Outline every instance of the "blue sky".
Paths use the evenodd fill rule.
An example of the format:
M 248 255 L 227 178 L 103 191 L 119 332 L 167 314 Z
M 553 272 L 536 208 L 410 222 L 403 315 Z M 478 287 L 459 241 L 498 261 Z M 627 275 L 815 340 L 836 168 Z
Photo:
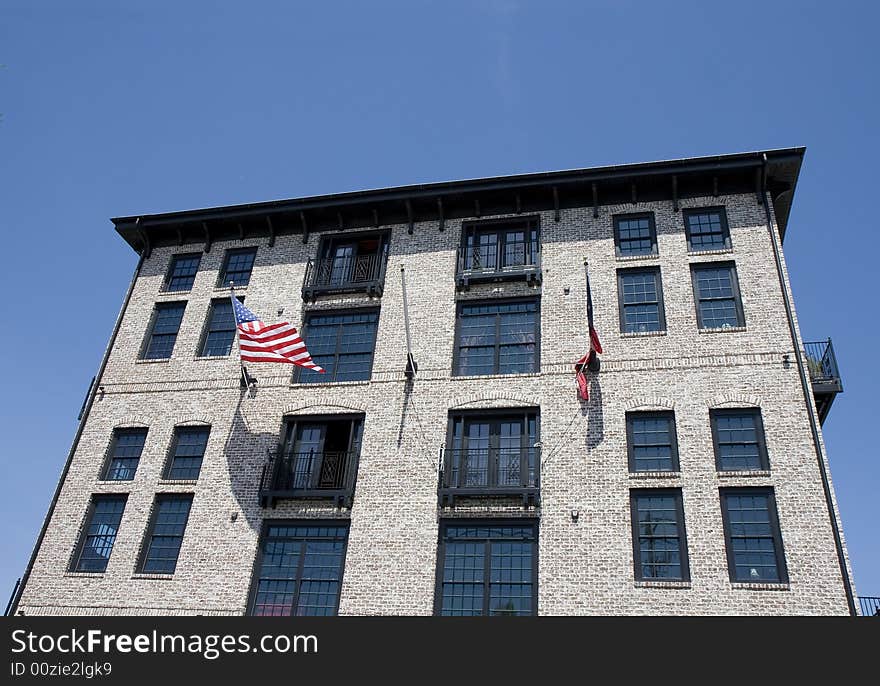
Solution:
M 875 505 L 880 476 L 876 439 L 878 305 L 871 286 L 876 267 L 875 173 L 870 165 L 878 158 L 877 26 L 880 16 L 876 3 L 756 2 L 721 3 L 448 1 L 348 2 L 51 2 L 4 0 L 0 8 L 0 222 L 3 231 L 2 318 L 7 327 L 0 356 L 0 468 L 6 489 L 0 503 L 0 596 L 5 600 L 26 564 L 76 428 L 76 417 L 89 380 L 96 371 L 137 257 L 112 230 L 109 217 L 425 182 L 804 145 L 807 153 L 784 245 L 802 331 L 808 341 L 833 337 L 845 387 L 823 429 L 859 594 L 880 596 L 880 562 Z

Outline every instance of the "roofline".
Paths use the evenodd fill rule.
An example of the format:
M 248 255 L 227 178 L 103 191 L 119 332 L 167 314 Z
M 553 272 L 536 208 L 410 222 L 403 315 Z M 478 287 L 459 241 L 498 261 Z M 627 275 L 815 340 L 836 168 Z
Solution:
M 111 220 L 126 240 L 136 249 L 134 237 L 121 229 L 137 225 L 140 231 L 145 228 L 216 221 L 244 220 L 274 213 L 293 213 L 318 210 L 340 210 L 346 207 L 395 202 L 416 201 L 420 199 L 497 192 L 535 189 L 541 187 L 557 187 L 561 190 L 573 184 L 631 181 L 661 176 L 710 174 L 762 167 L 765 160 L 770 168 L 785 164 L 794 164 L 794 173 L 787 171 L 784 191 L 793 192 L 806 147 L 794 147 L 748 152 L 586 168 L 409 185 L 197 209 L 116 217 Z M 777 220 L 784 231 L 790 205 L 790 197 L 784 208 L 777 208 Z

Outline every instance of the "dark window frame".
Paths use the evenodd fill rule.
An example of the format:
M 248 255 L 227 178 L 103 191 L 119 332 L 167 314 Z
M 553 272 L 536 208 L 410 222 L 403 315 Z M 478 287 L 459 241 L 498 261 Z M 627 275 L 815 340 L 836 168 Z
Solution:
M 659 255 L 659 250 L 654 212 L 643 212 L 639 213 L 632 213 L 613 215 L 613 222 L 615 249 L 615 253 L 617 257 L 634 257 L 638 256 L 645 257 Z M 648 219 L 648 225 L 649 235 L 648 237 L 651 242 L 651 248 L 649 252 L 634 252 L 626 253 L 621 250 L 620 222 L 638 219 Z
M 235 255 L 253 253 L 253 260 L 248 275 L 247 283 L 235 282 L 234 285 L 237 288 L 244 288 L 248 286 L 252 277 L 253 270 L 256 266 L 256 262 L 258 246 L 249 246 L 251 247 L 231 248 L 226 250 L 222 264 L 218 273 L 217 288 L 229 288 L 228 269 L 230 260 Z
M 248 592 L 246 610 L 246 616 L 253 616 L 253 609 L 259 586 L 258 572 L 262 564 L 263 550 L 263 544 L 270 528 L 274 526 L 334 527 L 346 527 L 346 533 L 343 545 L 339 575 L 339 582 L 340 586 L 335 609 L 335 616 L 338 616 L 347 559 L 348 544 L 351 532 L 351 520 L 347 518 L 327 519 L 263 519 L 251 573 L 251 580 Z M 301 577 L 298 577 L 296 600 L 299 596 Z
M 774 488 L 769 486 L 766 487 L 725 487 L 719 488 L 719 496 L 722 515 L 726 555 L 728 566 L 729 578 L 732 583 L 789 584 L 789 578 Z M 779 580 L 775 581 L 760 581 L 737 579 L 735 558 L 732 543 L 731 531 L 727 500 L 727 495 L 764 495 L 768 497 L 768 512 Z
M 232 316 L 232 341 L 230 347 L 230 351 L 224 355 L 208 355 L 205 350 L 209 336 L 212 332 L 211 327 L 213 319 L 215 305 L 221 303 L 231 303 L 228 297 L 212 298 L 210 301 L 197 349 L 197 357 L 204 358 L 214 358 L 221 359 L 229 357 L 235 347 L 235 341 L 237 334 L 237 328 L 235 324 L 235 316 L 233 312 Z M 245 297 L 242 295 L 236 295 L 236 299 L 244 305 Z
M 438 538 L 436 560 L 434 604 L 434 616 L 442 616 L 443 592 L 443 575 L 446 554 L 445 543 L 445 532 L 448 527 L 466 527 L 470 526 L 483 527 L 532 526 L 534 533 L 532 563 L 532 612 L 531 616 L 538 616 L 538 603 L 540 539 L 540 519 L 532 517 L 488 518 L 481 519 L 465 518 L 460 519 L 447 517 L 440 520 L 438 528 Z M 490 578 L 491 566 L 487 564 L 484 570 L 484 603 L 482 616 L 489 616 L 488 600 L 491 584 L 486 579 Z M 487 541 L 504 539 L 473 539 Z
M 495 218 L 466 221 L 462 223 L 461 235 L 459 245 L 463 256 L 467 248 L 467 241 L 469 234 L 474 236 L 493 234 L 497 235 L 495 263 L 495 269 L 467 267 L 462 263 L 463 271 L 477 275 L 481 273 L 492 274 L 520 268 L 533 268 L 539 266 L 542 241 L 541 230 L 541 219 L 540 214 L 532 215 Z M 502 237 L 506 232 L 522 230 L 526 238 L 523 244 L 529 246 L 528 252 L 535 252 L 528 256 L 532 261 L 527 261 L 525 248 L 524 251 L 524 261 L 522 265 L 515 264 L 511 265 L 503 264 L 506 244 L 506 237 Z M 535 231 L 535 241 L 532 245 L 530 232 Z
M 720 206 L 715 206 L 696 208 L 690 208 L 683 210 L 682 215 L 686 236 L 688 253 L 694 253 L 709 252 L 715 250 L 728 250 L 732 249 L 732 243 L 726 211 L 726 207 L 722 205 Z M 692 236 L 690 224 L 690 217 L 693 215 L 709 213 L 717 212 L 720 216 L 721 234 L 724 244 L 721 246 L 715 246 L 707 248 L 695 248 L 692 243 Z
M 692 287 L 698 328 L 713 331 L 728 328 L 745 328 L 746 324 L 736 265 L 734 261 L 716 261 L 710 262 L 690 263 Z M 733 298 L 738 321 L 734 327 L 708 327 L 703 325 L 702 311 L 700 307 L 701 301 L 697 273 L 704 269 L 726 268 L 730 270 Z
M 129 493 L 95 493 L 90 496 L 84 517 L 81 523 L 76 542 L 66 570 L 71 573 L 98 574 L 105 574 L 106 570 L 113 552 L 127 505 Z M 120 513 L 120 520 L 114 537 L 114 541 L 109 553 L 103 570 L 96 570 L 80 569 L 83 554 L 89 534 L 88 532 L 94 518 L 96 502 L 100 500 L 121 500 L 123 509 Z
M 321 378 L 314 381 L 302 381 L 303 373 L 316 374 L 316 372 L 297 366 L 292 375 L 292 383 L 360 383 L 369 382 L 372 378 L 372 373 L 375 362 L 376 347 L 378 340 L 379 326 L 381 315 L 381 307 L 356 307 L 354 308 L 319 310 L 308 310 L 304 313 L 300 336 L 306 344 L 308 349 L 308 335 L 309 325 L 312 317 L 331 316 L 341 316 L 353 314 L 376 314 L 375 331 L 373 341 L 369 372 L 365 379 L 339 381 L 326 379 L 327 372 L 320 374 Z M 336 342 L 336 347 L 334 355 L 334 366 L 333 374 L 335 378 L 338 367 L 340 337 L 337 333 Z M 343 324 L 336 324 L 337 328 Z
M 674 410 L 650 411 L 639 411 L 635 410 L 626 412 L 625 417 L 627 447 L 628 469 L 630 473 L 640 473 L 660 471 L 672 473 L 680 471 L 678 441 L 677 436 L 676 419 Z M 632 420 L 637 418 L 654 419 L 668 419 L 670 424 L 671 470 L 636 470 L 634 434 Z
M 761 409 L 752 407 L 744 407 L 742 408 L 716 408 L 710 409 L 710 422 L 716 466 L 717 472 L 744 471 L 724 469 L 721 462 L 720 447 L 718 435 L 718 428 L 716 418 L 720 416 L 732 416 L 746 414 L 754 415 L 760 466 L 746 470 L 770 471 L 769 456 L 766 444 L 766 438 Z
M 166 454 L 166 458 L 161 477 L 163 481 L 178 481 L 195 482 L 199 479 L 204 462 L 204 458 L 207 453 L 208 442 L 210 438 L 212 426 L 208 424 L 182 424 L 174 427 L 170 445 Z M 181 479 L 172 477 L 171 474 L 174 468 L 174 462 L 177 457 L 176 453 L 179 443 L 181 434 L 185 433 L 188 431 L 202 431 L 206 432 L 205 445 L 205 449 L 200 458 L 201 459 L 196 477 L 191 479 Z M 179 456 L 187 458 L 193 456 Z
M 154 496 L 147 527 L 145 531 L 137 561 L 136 573 L 165 576 L 171 576 L 176 573 L 184 543 L 195 498 L 195 494 L 191 492 L 178 492 L 160 492 Z M 186 519 L 183 524 L 183 529 L 180 535 L 180 544 L 177 550 L 177 556 L 175 560 L 174 570 L 170 572 L 146 571 L 145 568 L 151 547 L 159 512 L 159 501 L 166 500 L 189 500 L 189 508 Z
M 688 548 L 682 489 L 678 488 L 639 488 L 630 490 L 630 510 L 633 553 L 633 565 L 634 577 L 635 581 L 660 582 L 666 581 L 677 582 L 691 582 Z M 671 496 L 675 501 L 680 558 L 681 578 L 675 579 L 668 577 L 644 577 L 641 572 L 641 564 L 640 533 L 638 525 L 638 516 L 637 500 L 639 496 Z
M 665 316 L 665 309 L 661 270 L 659 266 L 623 268 L 617 269 L 618 304 L 620 333 L 625 334 L 652 333 L 656 334 L 666 332 L 667 328 Z M 626 330 L 625 306 L 624 297 L 623 279 L 625 275 L 635 275 L 637 274 L 650 274 L 654 275 L 657 297 L 659 329 L 643 332 Z M 632 305 L 637 303 L 629 303 Z
M 168 269 L 162 284 L 161 291 L 169 293 L 187 292 L 191 291 L 201 265 L 201 260 L 202 254 L 197 252 L 190 253 L 181 253 L 173 255 L 170 260 Z M 183 260 L 186 259 L 196 260 L 195 271 L 192 277 L 193 283 L 186 288 L 172 288 L 171 283 L 174 278 L 174 272 L 176 268 L 178 260 Z
M 116 482 L 126 482 L 133 481 L 136 475 L 139 464 L 143 451 L 146 446 L 146 439 L 149 433 L 149 427 L 133 426 L 126 427 L 116 427 L 112 430 L 110 443 L 105 453 L 105 457 L 99 472 L 99 481 Z M 137 456 L 137 461 L 130 479 L 109 478 L 111 468 L 116 457 L 115 452 L 119 436 L 125 434 L 141 433 L 142 432 L 144 436 L 144 443 L 141 447 L 141 453 Z M 121 458 L 124 459 L 134 459 L 132 458 Z
M 170 360 L 173 354 L 183 321 L 186 314 L 186 309 L 188 301 L 164 301 L 155 303 L 153 309 L 150 321 L 138 355 L 138 360 Z M 157 323 L 159 311 L 163 309 L 169 309 L 174 306 L 182 306 L 181 318 L 177 328 L 174 334 L 174 341 L 172 344 L 167 357 L 147 357 L 147 353 L 149 352 L 154 334 L 154 330 Z M 169 336 L 172 334 L 157 334 L 164 336 Z
M 494 371 L 489 374 L 460 374 L 460 350 L 462 309 L 467 306 L 475 304 L 494 304 L 501 305 L 506 304 L 534 302 L 536 306 L 535 315 L 535 351 L 534 368 L 527 372 L 514 372 L 513 374 L 523 375 L 540 373 L 541 367 L 541 296 L 519 298 L 479 298 L 458 300 L 456 306 L 454 341 L 452 365 L 452 377 L 490 376 L 509 375 L 500 371 L 500 338 L 499 334 L 500 322 L 500 313 L 496 313 L 496 337 L 494 359 Z
M 320 236 L 314 260 L 309 258 L 302 288 L 302 297 L 307 300 L 314 300 L 315 294 L 326 293 L 350 293 L 365 292 L 369 295 L 382 296 L 391 242 L 391 232 L 384 228 L 371 230 L 328 233 Z M 335 261 L 334 249 L 344 244 L 358 244 L 365 239 L 377 240 L 376 264 L 364 271 L 359 271 L 357 264 L 358 259 L 373 253 L 358 253 L 354 251 L 343 268 L 348 275 L 344 278 L 335 276 Z M 373 278 L 354 279 L 357 274 Z

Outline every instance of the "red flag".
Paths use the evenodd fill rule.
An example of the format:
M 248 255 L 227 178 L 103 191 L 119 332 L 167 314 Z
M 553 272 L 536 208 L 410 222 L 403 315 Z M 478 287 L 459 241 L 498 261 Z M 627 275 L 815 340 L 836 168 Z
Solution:
M 603 352 L 601 344 L 593 323 L 593 312 L 591 291 L 586 262 L 585 264 L 587 295 L 587 311 L 590 346 L 588 353 L 578 360 L 574 366 L 580 398 L 585 401 L 589 399 L 589 384 L 585 372 L 586 368 L 597 372 L 599 363 L 597 355 Z

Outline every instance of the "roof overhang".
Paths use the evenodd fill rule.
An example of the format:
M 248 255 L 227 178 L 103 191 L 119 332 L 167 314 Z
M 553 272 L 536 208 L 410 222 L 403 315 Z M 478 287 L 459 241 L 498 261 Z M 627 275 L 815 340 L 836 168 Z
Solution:
M 374 227 L 391 224 L 408 224 L 411 233 L 417 222 L 439 221 L 442 230 L 447 220 L 504 214 L 588 207 L 644 201 L 672 200 L 676 205 L 681 198 L 753 193 L 758 203 L 764 191 L 769 192 L 783 238 L 805 149 L 801 147 L 734 154 L 414 185 L 174 212 L 112 218 L 117 231 L 138 254 L 157 246 L 205 243 L 208 250 L 212 241 L 268 235 L 271 243 L 276 235 L 296 233 L 306 238 L 309 232 Z

